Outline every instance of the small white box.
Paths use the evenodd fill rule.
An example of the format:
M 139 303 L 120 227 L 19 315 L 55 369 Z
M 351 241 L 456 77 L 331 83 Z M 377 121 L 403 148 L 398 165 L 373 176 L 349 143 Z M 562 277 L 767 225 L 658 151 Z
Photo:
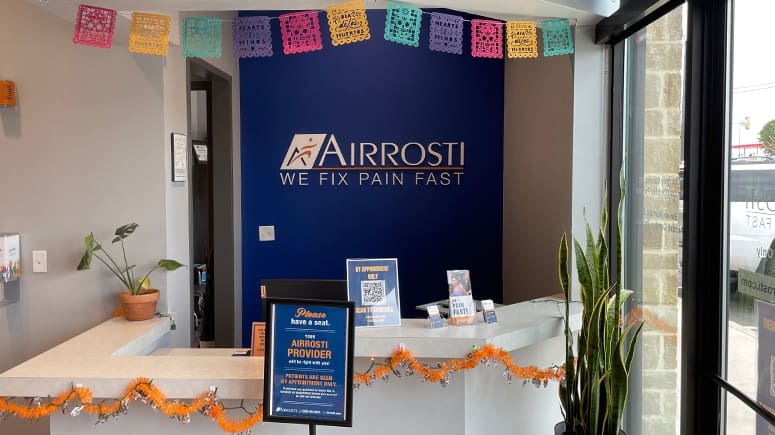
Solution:
M 275 228 L 272 224 L 272 226 L 259 226 L 259 241 L 275 241 Z

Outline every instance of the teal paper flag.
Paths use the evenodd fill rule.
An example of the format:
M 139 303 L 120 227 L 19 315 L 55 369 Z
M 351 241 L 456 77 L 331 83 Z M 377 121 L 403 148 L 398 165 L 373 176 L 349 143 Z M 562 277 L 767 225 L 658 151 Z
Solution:
M 384 38 L 385 40 L 415 47 L 419 47 L 420 30 L 422 19 L 422 10 L 416 7 L 395 2 L 389 2 L 387 11 Z
M 570 54 L 574 52 L 574 46 L 570 24 L 568 19 L 553 19 L 549 20 L 545 20 L 541 22 L 544 45 L 544 56 L 555 56 L 559 55 Z
M 220 19 L 196 17 L 197 18 L 185 18 L 183 21 L 182 31 L 183 41 L 183 56 L 188 57 L 211 58 L 217 58 L 221 57 L 221 23 Z

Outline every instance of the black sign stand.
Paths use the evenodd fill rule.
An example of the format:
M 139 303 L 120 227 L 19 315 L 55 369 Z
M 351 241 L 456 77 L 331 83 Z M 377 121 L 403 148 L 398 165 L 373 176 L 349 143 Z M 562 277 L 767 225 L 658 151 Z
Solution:
M 266 307 L 266 324 L 264 378 L 264 421 L 285 423 L 308 424 L 310 435 L 316 435 L 316 425 L 343 426 L 352 427 L 353 362 L 354 358 L 354 303 L 349 301 L 334 301 L 276 298 L 266 298 L 264 302 Z M 287 343 L 288 337 L 303 331 L 302 339 L 307 332 L 313 333 L 319 322 L 286 328 L 286 323 L 289 319 L 299 317 L 300 321 L 307 317 L 319 319 L 315 314 L 316 311 L 335 315 L 339 320 L 340 324 L 338 328 L 324 326 L 321 331 L 329 335 L 339 347 L 341 354 L 333 353 L 337 358 L 333 359 L 341 365 L 337 367 L 344 376 L 340 381 L 344 387 L 343 394 L 343 419 L 329 419 L 316 416 L 298 415 L 284 415 L 276 413 L 279 408 L 273 404 L 274 390 L 282 388 L 282 376 L 276 376 L 275 372 L 283 368 L 283 356 L 288 349 L 274 349 L 277 345 L 282 346 L 281 342 Z M 289 315 L 298 312 L 308 313 L 308 315 L 303 314 Z

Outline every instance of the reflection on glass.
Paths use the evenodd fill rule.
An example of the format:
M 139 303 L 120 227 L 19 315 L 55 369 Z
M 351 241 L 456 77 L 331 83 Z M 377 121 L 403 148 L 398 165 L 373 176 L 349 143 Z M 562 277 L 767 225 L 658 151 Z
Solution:
M 756 433 L 756 424 L 757 414 L 737 398 L 731 394 L 725 393 L 726 397 L 727 412 L 726 417 L 726 433 L 730 435 L 770 435 L 765 432 L 760 434 Z
M 775 161 L 772 136 L 767 133 L 769 126 L 775 125 L 775 106 L 771 103 L 775 97 L 775 59 L 761 57 L 761 50 L 765 49 L 767 42 L 761 39 L 761 29 L 771 27 L 771 18 L 775 12 L 775 3 L 756 0 L 735 0 L 733 29 L 731 118 L 730 123 L 730 157 L 728 185 L 728 265 L 729 269 L 727 339 L 726 347 L 727 367 L 726 380 L 744 394 L 771 409 L 775 408 L 775 307 L 775 297 L 770 290 L 775 289 Z M 733 396 L 727 394 L 726 430 L 728 434 L 747 434 L 766 435 L 775 434 L 775 428 L 769 428 L 750 408 Z
M 682 229 L 682 193 L 681 172 L 685 26 L 684 22 L 685 8 L 680 6 L 628 39 L 626 43 L 627 70 L 626 74 L 625 171 L 627 186 L 626 207 L 624 213 L 624 287 L 636 291 L 635 306 L 631 307 L 630 318 L 641 319 L 645 322 L 639 354 L 634 363 L 631 374 L 632 394 L 628 410 L 630 418 L 627 428 L 628 435 L 675 435 L 679 433 L 680 314 L 681 306 L 680 268 Z

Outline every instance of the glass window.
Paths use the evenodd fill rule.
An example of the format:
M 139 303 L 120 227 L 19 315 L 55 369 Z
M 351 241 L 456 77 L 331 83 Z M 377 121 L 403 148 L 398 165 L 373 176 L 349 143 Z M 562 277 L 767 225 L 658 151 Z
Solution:
M 631 369 L 631 391 L 626 428 L 629 435 L 675 435 L 679 433 L 680 339 L 681 286 L 682 194 L 681 172 L 685 30 L 685 7 L 681 6 L 668 13 L 625 41 L 625 80 L 624 87 L 625 109 L 623 137 L 626 198 L 623 216 L 624 270 L 624 287 L 636 291 L 636 296 L 630 308 L 629 320 L 642 319 L 645 323 L 637 356 Z
M 766 55 L 769 41 L 762 38 L 762 30 L 771 27 L 775 14 L 775 3 L 761 0 L 734 0 L 732 51 L 731 60 L 732 83 L 728 170 L 728 270 L 730 279 L 726 294 L 728 311 L 726 321 L 726 373 L 722 374 L 731 385 L 750 398 L 771 409 L 775 408 L 775 307 L 772 295 L 775 284 L 775 161 L 773 156 L 775 133 L 775 59 Z M 775 434 L 775 427 L 768 427 L 746 404 L 727 394 L 726 415 L 726 434 L 759 435 Z

